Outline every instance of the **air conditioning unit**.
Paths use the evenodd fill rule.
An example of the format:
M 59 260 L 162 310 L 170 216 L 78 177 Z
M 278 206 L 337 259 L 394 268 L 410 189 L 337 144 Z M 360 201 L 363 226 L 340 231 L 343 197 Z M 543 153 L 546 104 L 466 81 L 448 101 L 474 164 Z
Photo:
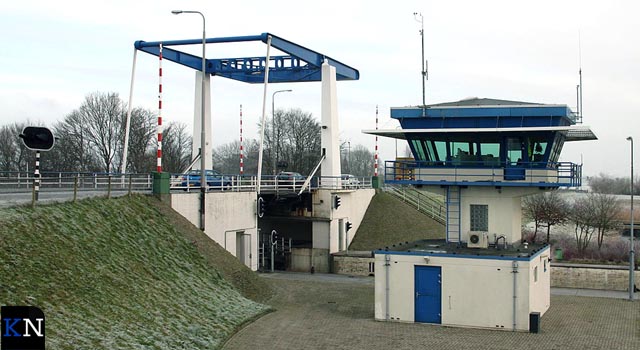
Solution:
M 478 231 L 469 231 L 467 241 L 467 247 L 470 248 L 488 248 L 488 232 Z

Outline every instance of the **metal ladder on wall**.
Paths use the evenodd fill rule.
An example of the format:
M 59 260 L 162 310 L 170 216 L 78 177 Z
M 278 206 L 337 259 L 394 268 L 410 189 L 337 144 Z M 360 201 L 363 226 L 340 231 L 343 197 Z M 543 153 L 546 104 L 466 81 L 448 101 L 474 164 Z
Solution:
M 461 190 L 459 186 L 448 186 L 446 192 L 446 238 L 447 242 L 460 242 L 461 232 Z

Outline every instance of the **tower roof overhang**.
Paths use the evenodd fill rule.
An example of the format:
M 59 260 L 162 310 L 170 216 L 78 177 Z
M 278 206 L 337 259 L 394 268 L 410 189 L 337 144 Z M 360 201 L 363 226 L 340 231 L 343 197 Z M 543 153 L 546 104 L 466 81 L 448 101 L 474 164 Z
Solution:
M 529 127 L 525 128 L 460 128 L 412 129 L 362 130 L 362 133 L 398 139 L 406 139 L 410 135 L 457 134 L 496 133 L 519 133 L 542 132 L 564 132 L 566 137 L 565 142 L 572 141 L 578 141 L 597 140 L 597 137 L 588 126 L 580 125 L 572 125 L 570 126 Z

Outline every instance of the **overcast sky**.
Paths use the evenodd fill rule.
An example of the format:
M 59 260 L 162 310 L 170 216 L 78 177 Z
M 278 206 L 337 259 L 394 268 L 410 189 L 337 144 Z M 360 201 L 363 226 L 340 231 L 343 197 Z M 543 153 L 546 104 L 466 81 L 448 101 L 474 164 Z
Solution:
M 380 128 L 394 129 L 398 124 L 389 118 L 389 108 L 422 103 L 419 23 L 414 20 L 413 11 L 424 15 L 425 53 L 430 65 L 426 97 L 428 104 L 478 97 L 545 103 L 566 104 L 575 110 L 580 46 L 584 92 L 584 124 L 590 126 L 600 140 L 566 144 L 561 160 L 578 162 L 583 158 L 585 175 L 604 173 L 616 176 L 629 175 L 629 136 L 639 137 L 640 116 L 640 3 L 636 1 L 452 1 L 316 1 L 129 1 L 19 1 L 3 2 L 0 18 L 1 47 L 0 52 L 0 125 L 27 120 L 53 125 L 81 104 L 86 94 L 97 91 L 118 93 L 124 100 L 128 100 L 134 42 L 201 38 L 202 24 L 199 15 L 171 15 L 172 9 L 197 10 L 205 14 L 207 37 L 251 35 L 269 32 L 327 55 L 359 70 L 361 80 L 338 83 L 339 116 L 342 140 L 373 148 L 374 137 L 360 133 L 362 129 L 374 129 L 376 104 L 379 108 Z M 246 137 L 257 138 L 257 123 L 262 110 L 262 87 L 215 77 L 212 81 L 212 117 L 214 146 L 238 139 L 239 104 L 243 105 Z M 163 66 L 163 114 L 165 122 L 178 121 L 193 126 L 194 71 L 166 60 Z M 299 108 L 320 118 L 320 83 L 271 84 L 268 95 L 279 89 L 293 89 L 293 92 L 276 94 L 276 108 Z M 157 110 L 157 57 L 139 53 L 132 105 Z M 207 46 L 207 58 L 265 56 L 267 46 L 257 43 L 249 45 L 219 44 Z M 381 159 L 392 159 L 396 148 L 393 140 L 380 140 Z

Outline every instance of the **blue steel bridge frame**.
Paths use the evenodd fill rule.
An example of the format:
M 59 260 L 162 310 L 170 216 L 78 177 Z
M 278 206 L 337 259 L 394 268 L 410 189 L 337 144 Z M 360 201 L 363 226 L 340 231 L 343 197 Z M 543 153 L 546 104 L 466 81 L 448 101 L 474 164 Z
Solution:
M 206 38 L 205 43 L 210 44 L 248 42 L 261 42 L 266 44 L 271 37 L 271 46 L 287 54 L 283 55 L 270 56 L 270 62 L 266 63 L 266 57 L 259 56 L 235 58 L 206 58 L 206 73 L 215 76 L 219 76 L 243 82 L 256 84 L 264 82 L 265 67 L 269 67 L 269 83 L 281 83 L 321 81 L 321 66 L 326 59 L 331 66 L 336 68 L 336 80 L 359 80 L 359 71 L 330 57 L 269 33 L 263 33 L 258 35 Z M 136 49 L 159 57 L 159 45 L 163 46 L 163 58 L 198 71 L 202 70 L 202 57 L 181 51 L 175 48 L 179 46 L 202 44 L 203 39 L 188 39 L 148 42 L 140 40 L 133 43 Z

